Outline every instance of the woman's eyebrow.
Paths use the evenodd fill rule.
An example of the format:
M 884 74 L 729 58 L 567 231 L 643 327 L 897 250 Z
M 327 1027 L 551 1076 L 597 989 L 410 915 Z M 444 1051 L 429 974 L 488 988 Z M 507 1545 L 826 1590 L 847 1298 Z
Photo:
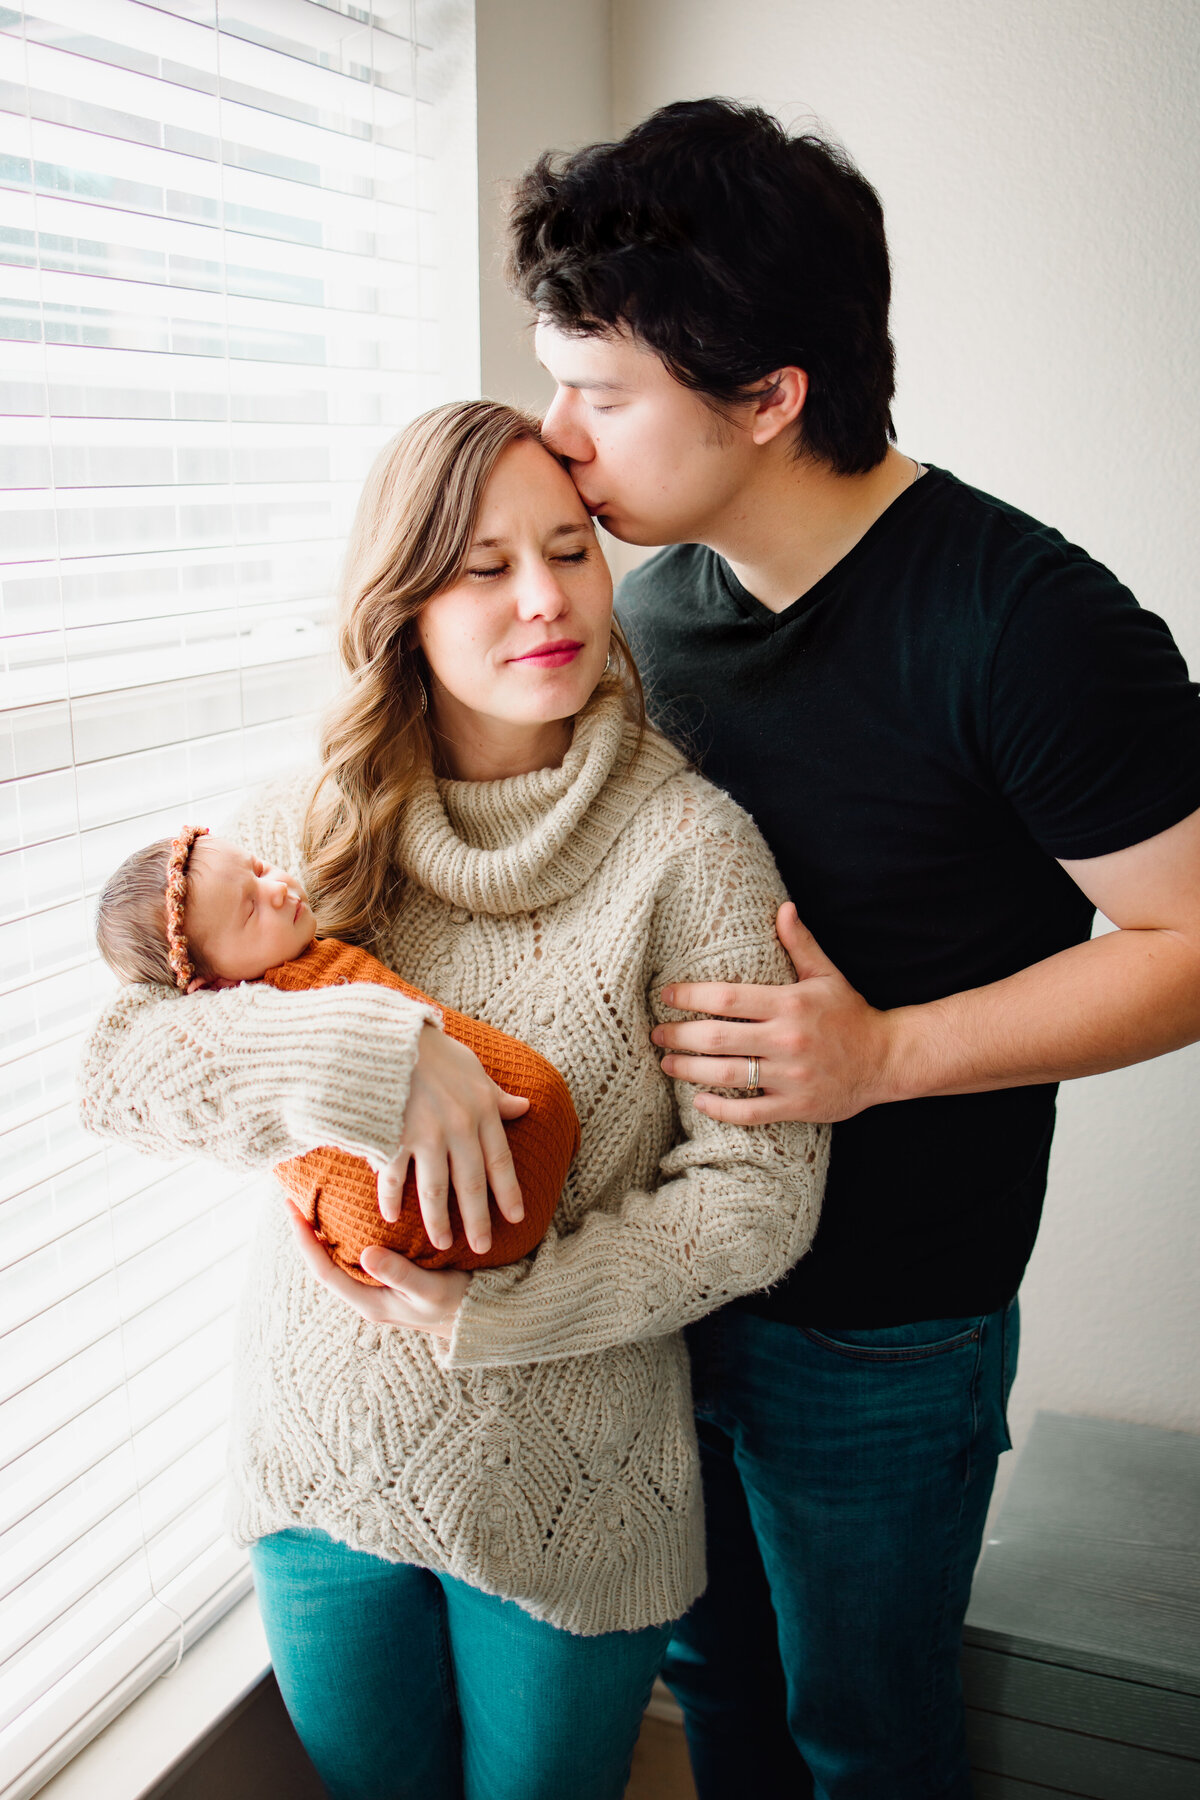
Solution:
M 574 533 L 589 531 L 588 521 L 580 520 L 569 523 L 563 523 L 556 526 L 547 534 L 546 542 Z M 509 541 L 502 537 L 478 538 L 472 541 L 471 549 L 491 549 L 504 547 Z

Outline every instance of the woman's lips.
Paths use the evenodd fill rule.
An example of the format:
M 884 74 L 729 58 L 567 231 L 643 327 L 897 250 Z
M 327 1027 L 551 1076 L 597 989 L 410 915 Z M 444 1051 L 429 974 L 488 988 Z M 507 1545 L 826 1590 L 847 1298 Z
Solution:
M 565 666 L 575 658 L 583 647 L 581 643 L 568 640 L 563 640 L 542 646 L 521 656 L 509 659 L 515 663 L 555 668 Z

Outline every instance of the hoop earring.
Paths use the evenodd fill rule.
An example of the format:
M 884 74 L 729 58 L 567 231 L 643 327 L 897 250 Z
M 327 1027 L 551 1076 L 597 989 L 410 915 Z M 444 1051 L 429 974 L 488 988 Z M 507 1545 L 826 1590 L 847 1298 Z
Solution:
M 428 695 L 424 684 L 419 675 L 416 677 L 420 694 L 420 715 L 425 716 L 428 712 Z
M 618 672 L 618 665 L 614 656 L 611 637 L 604 671 L 605 676 Z

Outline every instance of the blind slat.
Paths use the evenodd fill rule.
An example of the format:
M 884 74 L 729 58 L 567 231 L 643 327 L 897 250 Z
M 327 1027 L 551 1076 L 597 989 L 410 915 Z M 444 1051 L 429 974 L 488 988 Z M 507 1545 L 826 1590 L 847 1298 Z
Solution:
M 120 1332 L 116 1329 L 0 1405 L 4 1447 L 13 1468 L 21 1468 L 23 1458 L 83 1421 L 93 1407 L 102 1408 L 116 1396 L 134 1421 L 152 1405 L 162 1380 L 171 1378 L 160 1373 L 174 1369 L 173 1359 L 192 1355 L 194 1346 L 203 1346 L 214 1333 L 226 1347 L 233 1300 L 227 1293 L 224 1309 L 214 1309 L 197 1324 L 182 1319 L 174 1339 L 163 1337 L 145 1368 L 133 1368 L 124 1354 Z M 81 1467 L 87 1460 L 91 1423 L 75 1432 Z
M 64 1423 L 4 1468 L 5 1480 L 0 1500 L 0 1532 L 7 1532 L 84 1480 L 92 1478 L 104 1463 L 130 1445 L 131 1433 L 158 1420 L 174 1407 L 185 1406 L 206 1387 L 225 1380 L 229 1350 L 226 1313 L 187 1339 L 188 1361 L 183 1364 L 178 1349 L 161 1360 L 179 1362 L 170 1395 L 158 1394 L 158 1411 L 133 1422 L 125 1383 L 91 1407 L 86 1437 Z M 226 1396 L 220 1395 L 217 1400 L 223 1416 Z

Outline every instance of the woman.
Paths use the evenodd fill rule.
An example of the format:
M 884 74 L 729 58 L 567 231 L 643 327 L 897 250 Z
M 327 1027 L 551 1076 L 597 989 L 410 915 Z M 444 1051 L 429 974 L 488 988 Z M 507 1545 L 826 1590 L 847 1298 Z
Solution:
M 318 788 L 267 797 L 241 820 L 244 838 L 277 867 L 303 867 L 322 931 L 360 941 L 424 991 L 530 1041 L 564 1072 L 582 1124 L 582 1144 L 549 1233 L 533 1257 L 505 1269 L 431 1279 L 439 1302 L 413 1306 L 403 1259 L 369 1251 L 363 1263 L 393 1287 L 358 1289 L 272 1209 L 252 1278 L 239 1363 L 235 1532 L 248 1543 L 278 1678 L 298 1730 L 332 1795 L 604 1800 L 622 1793 L 642 1711 L 671 1627 L 704 1585 L 700 1501 L 682 1324 L 779 1277 L 808 1246 L 815 1227 L 828 1140 L 815 1126 L 728 1127 L 704 1116 L 660 1071 L 649 1037 L 672 977 L 782 981 L 789 968 L 773 932 L 779 878 L 751 822 L 644 725 L 611 613 L 611 584 L 586 509 L 528 418 L 484 401 L 442 407 L 405 429 L 379 460 L 364 491 L 347 564 L 340 644 L 349 683 L 326 723 Z M 86 1062 L 85 1113 L 91 1123 L 159 1151 L 208 1150 L 238 1163 L 267 1163 L 327 1141 L 359 1152 L 397 1179 L 420 1132 L 422 1061 L 445 1051 L 425 1012 L 387 990 L 358 987 L 292 995 L 248 987 L 178 1001 L 161 989 L 126 990 L 96 1030 Z M 416 1157 L 426 1211 L 435 1217 L 446 1176 L 427 1150 Z M 450 1145 L 455 1187 L 479 1173 Z

